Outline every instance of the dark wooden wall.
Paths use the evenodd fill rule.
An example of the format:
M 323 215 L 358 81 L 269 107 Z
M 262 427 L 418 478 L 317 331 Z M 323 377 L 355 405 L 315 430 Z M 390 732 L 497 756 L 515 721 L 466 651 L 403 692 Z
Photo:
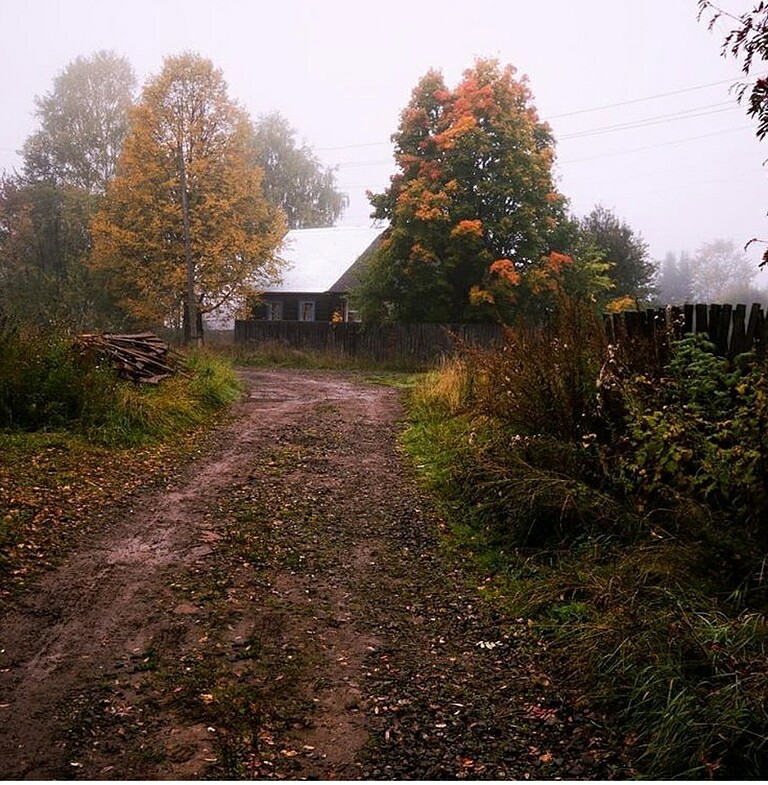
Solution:
M 330 322 L 335 311 L 344 312 L 344 301 L 341 295 L 333 293 L 315 293 L 307 294 L 287 293 L 278 295 L 274 294 L 263 295 L 264 301 L 278 301 L 283 303 L 283 320 L 290 321 L 297 321 L 299 316 L 299 302 L 307 300 L 315 301 L 315 322 Z M 267 307 L 264 303 L 253 308 L 253 320 L 266 320 Z

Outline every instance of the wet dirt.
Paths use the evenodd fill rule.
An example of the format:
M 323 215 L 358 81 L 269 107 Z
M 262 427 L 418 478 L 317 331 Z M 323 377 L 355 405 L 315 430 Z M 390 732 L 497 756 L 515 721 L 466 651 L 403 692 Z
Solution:
M 44 575 L 0 621 L 0 775 L 7 779 L 179 779 L 248 777 L 262 779 L 608 778 L 621 775 L 620 762 L 604 729 L 587 710 L 570 705 L 549 675 L 540 672 L 524 622 L 504 617 L 483 599 L 483 587 L 458 559 L 443 549 L 444 526 L 396 446 L 403 416 L 399 390 L 343 373 L 282 370 L 244 370 L 247 392 L 230 421 L 213 436 L 209 449 L 166 488 L 135 495 L 58 567 Z M 251 720 L 234 731 L 223 710 L 240 702 Z M 214 659 L 217 669 L 196 681 L 191 680 Z M 194 695 L 195 701 L 180 706 L 179 695 Z

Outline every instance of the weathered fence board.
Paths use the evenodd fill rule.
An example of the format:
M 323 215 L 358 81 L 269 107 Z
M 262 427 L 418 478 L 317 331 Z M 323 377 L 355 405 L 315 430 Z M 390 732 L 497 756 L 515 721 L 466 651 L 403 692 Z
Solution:
M 661 347 L 671 339 L 679 338 L 686 334 L 695 333 L 705 334 L 714 345 L 716 354 L 730 358 L 748 351 L 764 354 L 768 345 L 768 322 L 762 306 L 756 303 L 751 306 L 748 319 L 746 304 L 684 304 L 683 308 L 671 305 L 666 308 L 608 314 L 605 318 L 608 335 L 613 340 L 638 336 L 654 338 Z
M 341 323 L 282 321 L 238 320 L 235 323 L 235 344 L 253 344 L 274 343 L 300 350 L 363 358 L 379 361 L 396 361 L 429 362 L 443 355 L 454 353 L 456 342 L 478 346 L 491 346 L 501 341 L 503 330 L 498 324 L 415 324 L 379 326 L 362 323 Z
M 482 347 L 498 346 L 503 340 L 503 327 L 495 324 L 413 324 L 378 326 L 364 323 L 340 323 L 284 321 L 238 320 L 235 324 L 235 344 L 252 344 L 275 343 L 295 349 L 382 361 L 430 362 L 442 355 L 451 355 L 455 350 L 456 342 Z M 768 320 L 761 304 L 753 304 L 747 318 L 747 307 L 743 305 L 697 303 L 605 315 L 605 327 L 610 340 L 617 341 L 638 336 L 653 341 L 657 355 L 665 355 L 671 340 L 692 333 L 705 334 L 713 344 L 718 355 L 730 357 L 753 350 L 763 355 L 768 347 Z

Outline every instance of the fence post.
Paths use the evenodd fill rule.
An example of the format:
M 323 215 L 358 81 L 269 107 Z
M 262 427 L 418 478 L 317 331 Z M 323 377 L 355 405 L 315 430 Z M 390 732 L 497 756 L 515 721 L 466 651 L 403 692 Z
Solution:
M 695 304 L 696 322 L 696 334 L 704 333 L 708 333 L 708 306 L 705 304 Z
M 729 304 L 721 305 L 718 328 L 718 340 L 716 344 L 716 351 L 722 356 L 728 356 L 729 346 L 729 333 L 731 325 L 733 307 Z
M 731 337 L 728 357 L 732 358 L 744 352 L 746 347 L 746 334 L 745 329 L 746 305 L 742 304 L 737 304 L 733 312 Z
M 694 307 L 691 303 L 686 303 L 683 308 L 684 313 L 684 317 L 683 334 L 688 334 L 693 332 Z
M 758 354 L 762 354 L 762 340 L 764 317 L 760 304 L 754 303 L 751 308 L 747 326 L 746 337 L 747 346 L 756 350 Z

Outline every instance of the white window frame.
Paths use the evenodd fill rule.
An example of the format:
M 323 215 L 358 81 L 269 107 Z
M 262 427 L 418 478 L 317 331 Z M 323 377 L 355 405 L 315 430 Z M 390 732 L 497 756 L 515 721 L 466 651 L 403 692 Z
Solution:
M 300 300 L 298 307 L 298 321 L 316 321 L 316 300 Z M 309 315 L 305 315 L 305 309 L 308 309 Z
M 283 302 L 278 300 L 278 301 L 267 300 L 266 303 L 267 313 L 266 318 L 270 321 L 278 321 L 283 320 Z

